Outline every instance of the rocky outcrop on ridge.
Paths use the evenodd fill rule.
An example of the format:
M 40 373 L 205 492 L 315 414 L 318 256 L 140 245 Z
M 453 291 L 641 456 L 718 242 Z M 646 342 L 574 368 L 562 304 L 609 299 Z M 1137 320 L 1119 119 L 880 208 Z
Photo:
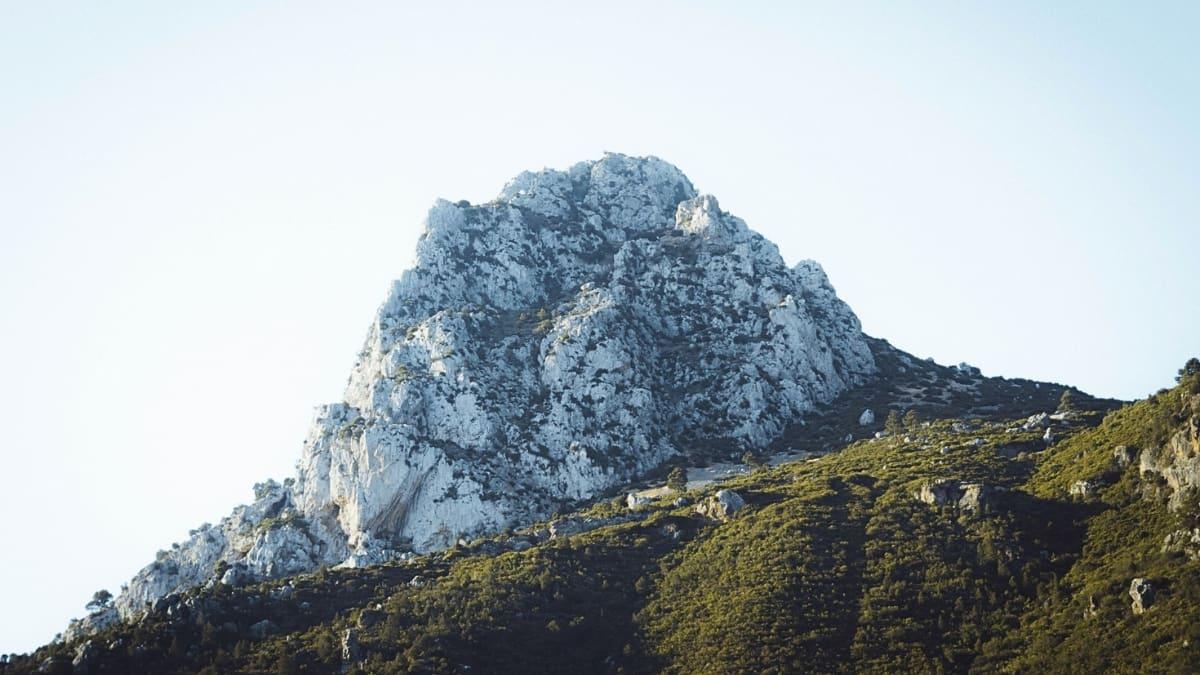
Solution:
M 995 490 L 992 486 L 975 482 L 963 482 L 953 479 L 941 478 L 923 483 L 913 495 L 916 500 L 932 506 L 949 506 L 961 511 L 981 514 L 989 512 L 993 505 Z
M 746 503 L 740 494 L 732 490 L 723 489 L 718 491 L 713 495 L 694 507 L 695 512 L 710 519 L 722 521 L 727 520 L 743 508 Z
M 1141 475 L 1154 474 L 1159 475 L 1172 492 L 1168 504 L 1172 511 L 1179 510 L 1184 504 L 1187 497 L 1200 487 L 1200 413 L 1194 413 L 1185 422 L 1181 428 L 1171 435 L 1168 441 L 1160 446 L 1147 448 L 1140 453 L 1139 471 Z M 1195 396 L 1197 404 L 1189 406 L 1193 410 L 1200 408 L 1200 396 Z
M 404 551 L 435 551 L 469 537 L 546 517 L 558 506 L 617 487 L 694 448 L 725 448 L 731 455 L 768 446 L 806 413 L 867 379 L 877 368 L 857 318 L 836 294 L 817 262 L 787 267 L 775 246 L 695 189 L 680 171 L 662 160 L 611 155 L 561 171 L 524 172 L 487 204 L 438 201 L 429 213 L 414 265 L 396 282 L 371 325 L 341 402 L 319 408 L 294 479 L 258 485 L 256 499 L 213 526 L 204 526 L 138 573 L 116 601 L 121 616 L 130 617 L 170 592 L 205 583 L 232 583 L 292 574 L 328 564 L 365 565 L 387 560 Z

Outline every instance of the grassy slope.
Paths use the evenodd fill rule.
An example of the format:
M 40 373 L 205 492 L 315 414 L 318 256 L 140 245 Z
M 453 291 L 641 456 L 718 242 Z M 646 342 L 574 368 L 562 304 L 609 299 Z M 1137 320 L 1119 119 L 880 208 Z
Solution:
M 664 498 L 647 509 L 642 519 L 540 544 L 530 550 L 490 555 L 458 550 L 404 564 L 295 577 L 293 598 L 270 599 L 280 581 L 246 588 L 191 592 L 199 609 L 176 618 L 157 613 L 137 627 L 112 630 L 95 640 L 101 645 L 122 641 L 103 653 L 94 672 L 195 672 L 205 665 L 219 672 L 325 672 L 341 668 L 340 636 L 355 626 L 363 654 L 349 671 L 624 672 L 971 672 L 1195 672 L 1200 665 L 1200 564 L 1160 552 L 1165 534 L 1195 519 L 1195 506 L 1169 514 L 1161 486 L 1138 477 L 1136 465 L 1119 472 L 1111 462 L 1113 446 L 1158 444 L 1181 420 L 1178 390 L 1122 408 L 1104 418 L 1088 414 L 1047 451 L 1008 458 L 1004 446 L 1036 447 L 1039 431 L 1010 433 L 1013 424 L 976 419 L 969 431 L 955 432 L 949 419 L 911 430 L 909 439 L 862 440 L 820 459 L 757 471 L 725 484 L 745 496 L 749 507 L 725 524 L 709 522 Z M 989 514 L 971 515 L 918 503 L 911 495 L 924 479 L 950 477 L 1004 487 Z M 1148 576 L 1160 590 L 1158 601 L 1145 615 L 1133 616 L 1127 591 L 1132 576 Z M 50 646 L 10 669 L 25 673 L 50 656 L 66 672 L 73 646 Z M 1098 496 L 1084 500 L 1066 497 L 1073 481 L 1099 476 L 1110 482 Z M 280 630 L 264 639 L 250 639 L 247 627 L 263 617 L 273 618 Z M 593 517 L 616 513 L 621 507 L 604 501 L 587 509 Z

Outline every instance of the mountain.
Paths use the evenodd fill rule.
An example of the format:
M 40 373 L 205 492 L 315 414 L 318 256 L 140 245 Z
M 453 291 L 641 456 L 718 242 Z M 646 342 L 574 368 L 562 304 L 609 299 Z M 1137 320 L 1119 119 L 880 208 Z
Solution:
M 821 268 L 810 260 L 788 268 L 775 247 L 694 187 L 678 169 L 660 160 L 612 155 L 563 170 L 521 174 L 494 201 L 480 205 L 440 201 L 430 210 L 414 264 L 394 285 L 375 317 L 349 379 L 344 401 L 321 408 L 305 443 L 295 480 L 256 485 L 254 501 L 213 526 L 202 526 L 135 576 L 115 602 L 121 618 L 130 618 L 167 593 L 214 580 L 247 581 L 298 573 L 333 564 L 362 565 L 447 548 L 457 541 L 543 518 L 556 509 L 619 487 L 676 458 L 704 451 L 733 456 L 769 445 L 794 421 L 875 373 L 875 361 L 855 315 L 838 299 Z
M 319 409 L 294 478 L 255 485 L 255 501 L 160 554 L 118 596 L 69 628 L 61 641 L 1 665 L 10 672 L 439 672 L 622 671 L 626 672 L 951 671 L 1194 670 L 1200 537 L 1193 489 L 1200 483 L 1200 368 L 1186 368 L 1177 387 L 1130 406 L 1050 383 L 985 376 L 970 365 L 942 366 L 865 335 L 816 262 L 787 267 L 775 248 L 662 160 L 610 155 L 567 170 L 521 174 L 487 205 L 439 202 L 431 209 L 414 265 L 394 285 L 369 329 L 342 401 Z

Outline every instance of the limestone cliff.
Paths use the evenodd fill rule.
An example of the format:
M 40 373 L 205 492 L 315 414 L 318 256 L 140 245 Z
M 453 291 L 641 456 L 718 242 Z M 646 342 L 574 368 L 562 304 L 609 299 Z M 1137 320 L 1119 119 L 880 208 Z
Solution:
M 394 285 L 371 325 L 341 402 L 319 408 L 293 480 L 260 484 L 254 504 L 240 507 L 216 526 L 204 526 L 139 573 L 116 601 L 121 615 L 132 616 L 163 595 L 189 586 L 293 574 L 327 564 L 367 564 L 412 551 L 443 549 L 457 540 L 546 516 L 559 504 L 590 497 L 638 477 L 677 454 L 710 447 L 733 453 L 766 446 L 813 407 L 864 381 L 876 368 L 855 314 L 839 299 L 819 265 L 810 261 L 788 268 L 775 246 L 719 207 L 714 197 L 698 194 L 683 173 L 662 160 L 611 155 L 569 168 L 520 174 L 486 205 L 439 201 L 430 211 L 414 264 Z

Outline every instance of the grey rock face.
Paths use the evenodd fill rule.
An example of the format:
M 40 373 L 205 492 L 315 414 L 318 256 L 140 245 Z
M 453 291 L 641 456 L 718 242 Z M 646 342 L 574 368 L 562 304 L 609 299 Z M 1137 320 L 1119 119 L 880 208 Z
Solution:
M 1132 599 L 1132 610 L 1135 615 L 1139 615 L 1143 613 L 1153 604 L 1155 596 L 1155 591 L 1152 584 L 1147 580 L 1143 578 L 1134 578 L 1131 583 L 1129 593 Z
M 1080 480 L 1074 482 L 1069 488 L 1069 495 L 1085 498 L 1091 497 L 1097 494 L 1101 486 L 1099 482 L 1095 480 Z
M 1185 422 L 1184 427 L 1173 434 L 1166 444 L 1160 447 L 1147 448 L 1140 453 L 1139 469 L 1141 474 L 1156 474 L 1162 477 L 1172 492 L 1168 502 L 1169 510 L 1176 511 L 1183 505 L 1186 497 L 1200 486 L 1200 416 L 1194 415 Z
M 1124 445 L 1119 445 L 1114 448 L 1113 453 L 1113 458 L 1118 468 L 1124 469 L 1132 463 L 1137 454 L 1136 450 Z
M 869 426 L 875 423 L 875 415 L 871 409 L 865 409 L 861 414 L 858 421 L 860 426 Z
M 788 268 L 775 246 L 695 189 L 680 171 L 662 160 L 611 155 L 562 171 L 523 172 L 486 205 L 438 201 L 429 213 L 413 266 L 395 283 L 371 324 L 342 401 L 320 408 L 305 443 L 294 482 L 262 484 L 252 504 L 240 507 L 216 526 L 205 526 L 138 574 L 116 603 L 122 616 L 134 616 L 157 597 L 210 580 L 220 565 L 258 579 L 296 573 L 327 564 L 368 565 L 410 551 L 442 550 L 457 541 L 543 518 L 564 502 L 585 499 L 638 477 L 691 447 L 720 444 L 734 453 L 765 447 L 801 415 L 863 381 L 876 369 L 856 316 L 837 296 L 820 266 L 809 260 Z
M 1170 533 L 1164 538 L 1163 553 L 1169 553 L 1177 552 L 1184 555 L 1191 561 L 1200 560 L 1200 527 L 1189 529 L 1181 529 Z
M 120 622 L 120 617 L 116 609 L 111 607 L 106 607 L 93 612 L 79 619 L 73 620 L 63 633 L 62 638 L 64 642 L 70 642 L 82 637 L 105 629 Z
M 916 500 L 934 506 L 949 506 L 965 512 L 982 513 L 991 512 L 995 490 L 990 486 L 980 483 L 961 482 L 954 479 L 942 478 L 924 483 L 913 495 Z
M 733 490 L 723 489 L 696 505 L 695 511 L 708 518 L 723 521 L 727 520 L 739 511 L 746 505 L 742 496 Z
M 1033 415 L 1032 415 L 1022 424 L 1021 428 L 1026 431 L 1029 431 L 1039 427 L 1048 426 L 1049 414 L 1045 413 L 1038 413 Z
M 956 504 L 961 495 L 958 481 L 943 478 L 928 482 L 921 486 L 918 491 L 914 494 L 914 498 L 926 504 L 937 506 L 942 506 Z
M 89 673 L 99 657 L 99 648 L 95 646 L 91 640 L 87 640 L 77 647 L 72 661 L 73 671 L 76 673 Z
M 626 507 L 631 510 L 636 510 L 648 504 L 652 501 L 650 497 L 633 493 L 629 493 L 626 498 Z
M 960 483 L 962 494 L 958 501 L 958 506 L 960 510 L 978 513 L 986 513 L 991 511 L 994 491 L 991 487 L 981 483 Z

